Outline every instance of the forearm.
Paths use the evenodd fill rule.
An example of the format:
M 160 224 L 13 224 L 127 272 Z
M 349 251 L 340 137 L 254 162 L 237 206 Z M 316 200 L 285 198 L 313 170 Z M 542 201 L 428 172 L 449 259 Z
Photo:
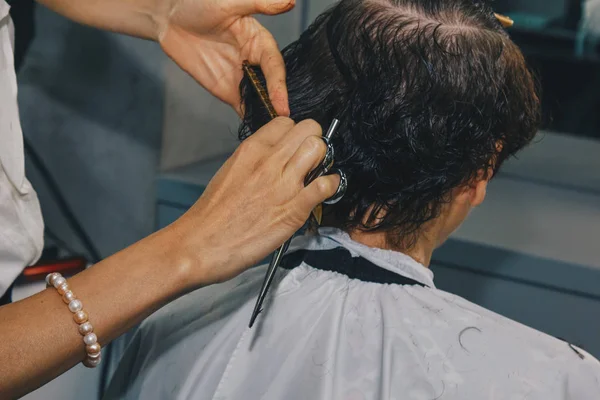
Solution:
M 197 203 L 175 223 L 68 280 L 69 289 L 80 299 L 101 345 L 104 346 L 165 304 L 193 289 L 233 278 L 268 255 L 302 226 L 314 208 L 335 193 L 340 181 L 336 176 L 321 177 L 307 187 L 303 185 L 306 175 L 321 163 L 326 151 L 319 126 L 314 122 L 303 122 L 296 125 L 289 119 L 279 118 L 262 128 L 242 144 L 214 177 Z M 84 343 L 72 315 L 56 289 L 52 288 L 30 298 L 0 308 L 0 399 L 11 399 L 25 394 L 64 372 L 85 359 Z
M 178 239 L 172 231 L 166 230 L 158 233 L 109 258 L 68 280 L 69 287 L 82 302 L 97 335 L 99 343 L 104 346 L 140 322 L 151 313 L 187 290 L 186 277 L 188 266 L 182 259 L 174 257 Z M 35 296 L 0 308 L 0 389 L 0 398 L 5 399 L 23 395 L 56 377 L 85 359 L 85 347 L 72 314 L 54 288 L 50 288 Z
M 170 0 L 36 0 L 40 3 L 60 14 L 74 21 L 101 29 L 153 40 L 157 39 L 161 23 L 160 16 L 165 15 L 169 6 Z

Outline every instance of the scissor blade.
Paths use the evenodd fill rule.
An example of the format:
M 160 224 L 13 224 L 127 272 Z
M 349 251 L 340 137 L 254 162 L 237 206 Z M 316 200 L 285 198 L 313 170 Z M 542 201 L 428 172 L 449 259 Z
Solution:
M 292 238 L 290 238 L 276 251 L 270 263 L 254 308 L 249 325 L 251 329 L 262 310 L 262 306 L 274 277 L 276 271 L 280 264 L 283 257 L 289 248 Z M 305 180 L 305 186 L 307 186 L 325 173 L 327 169 L 331 167 L 331 165 L 320 165 L 307 176 Z M 329 141 L 335 133 L 340 124 L 340 120 L 334 119 L 330 127 L 324 137 L 329 144 Z M 320 225 L 322 215 L 322 205 L 318 205 L 313 211 L 313 215 Z M 333 163 L 333 156 L 332 158 L 331 163 Z
M 322 204 L 319 204 L 312 212 L 312 214 L 316 221 L 318 226 L 320 226 L 322 222 L 323 211 L 323 207 Z
M 250 321 L 249 328 L 252 328 L 256 319 L 262 310 L 262 305 L 265 299 L 276 272 L 277 268 L 278 268 L 285 253 L 288 249 L 291 242 L 291 237 L 276 251 L 270 263 L 264 280 L 253 312 Z

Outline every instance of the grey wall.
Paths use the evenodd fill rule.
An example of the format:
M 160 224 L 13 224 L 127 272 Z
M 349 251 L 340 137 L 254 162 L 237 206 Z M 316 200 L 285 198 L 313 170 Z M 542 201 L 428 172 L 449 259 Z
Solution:
M 529 0 L 525 1 L 521 0 L 505 0 L 500 3 L 506 4 L 511 10 L 517 10 L 523 12 L 541 15 L 551 17 L 557 17 L 562 16 L 567 4 L 567 0 Z
M 109 255 L 151 232 L 153 228 L 154 204 L 154 179 L 159 159 L 163 104 L 163 67 L 165 59 L 159 47 L 153 43 L 102 32 L 74 24 L 40 6 L 36 10 L 37 34 L 19 76 L 19 101 L 24 135 L 30 139 L 57 180 L 70 205 L 104 256 Z M 28 162 L 27 173 L 40 197 L 46 224 L 68 242 L 78 243 L 36 170 Z

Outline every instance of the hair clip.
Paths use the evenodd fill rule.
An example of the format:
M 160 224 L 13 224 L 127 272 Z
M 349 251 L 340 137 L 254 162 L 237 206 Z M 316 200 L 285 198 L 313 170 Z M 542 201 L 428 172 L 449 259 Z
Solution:
M 493 14 L 504 28 L 509 28 L 513 26 L 514 25 L 514 21 L 510 18 L 506 16 L 496 13 Z

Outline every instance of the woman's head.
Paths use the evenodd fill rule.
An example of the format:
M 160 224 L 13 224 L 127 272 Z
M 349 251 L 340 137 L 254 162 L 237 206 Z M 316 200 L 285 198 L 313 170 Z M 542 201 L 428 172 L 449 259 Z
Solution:
M 331 224 L 349 231 L 359 230 L 387 232 L 390 240 L 407 246 L 426 225 L 441 218 L 447 221 L 441 231 L 451 231 L 461 222 L 470 207 L 482 201 L 487 181 L 506 159 L 528 144 L 534 136 L 540 120 L 540 107 L 536 86 L 521 53 L 496 20 L 491 9 L 482 2 L 470 0 L 343 0 L 319 17 L 302 36 L 283 51 L 287 69 L 291 116 L 296 121 L 312 118 L 326 128 L 334 117 L 342 123 L 333 141 L 336 152 L 336 166 L 348 173 L 349 187 L 344 200 L 326 210 Z M 268 121 L 268 115 L 248 82 L 244 81 L 241 88 L 245 111 L 244 121 L 240 129 L 240 138 L 245 138 Z

